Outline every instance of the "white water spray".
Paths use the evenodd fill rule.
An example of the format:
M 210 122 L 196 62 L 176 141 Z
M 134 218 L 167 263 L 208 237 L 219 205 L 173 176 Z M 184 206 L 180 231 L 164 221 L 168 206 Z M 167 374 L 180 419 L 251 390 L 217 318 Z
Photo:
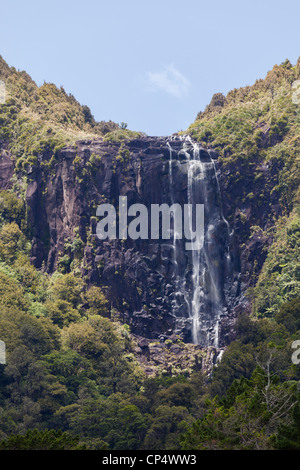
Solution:
M 222 272 L 220 267 L 224 260 L 227 266 L 230 261 L 229 247 L 230 231 L 228 222 L 224 216 L 221 201 L 221 194 L 215 164 L 211 157 L 206 161 L 202 161 L 200 157 L 200 147 L 188 136 L 179 137 L 182 143 L 181 152 L 183 156 L 182 163 L 186 165 L 187 177 L 187 200 L 191 208 L 200 203 L 205 205 L 205 233 L 204 238 L 200 240 L 199 246 L 191 252 L 191 266 L 183 272 L 178 272 L 177 259 L 180 253 L 180 246 L 177 248 L 176 232 L 173 239 L 174 259 L 176 266 L 176 295 L 184 299 L 188 307 L 188 313 L 191 326 L 191 339 L 193 343 L 209 346 L 219 347 L 219 327 L 220 317 L 223 311 Z M 174 203 L 173 192 L 174 177 L 173 179 L 172 141 L 167 144 L 170 152 L 169 165 L 169 174 L 171 193 L 171 202 Z M 218 234 L 222 227 L 226 229 L 227 246 L 225 247 L 223 260 L 218 246 Z M 189 213 L 190 229 L 192 233 L 193 214 Z

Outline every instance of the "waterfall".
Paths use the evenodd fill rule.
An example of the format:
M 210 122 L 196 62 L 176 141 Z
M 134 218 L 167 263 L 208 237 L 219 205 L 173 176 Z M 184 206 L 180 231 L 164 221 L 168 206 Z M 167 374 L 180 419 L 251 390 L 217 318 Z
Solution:
M 224 281 L 226 274 L 230 269 L 230 253 L 229 246 L 231 234 L 229 224 L 223 213 L 220 188 L 215 163 L 209 153 L 203 149 L 188 136 L 174 138 L 167 143 L 169 150 L 169 169 L 170 199 L 171 203 L 177 202 L 174 197 L 175 193 L 173 167 L 177 166 L 177 170 L 186 173 L 187 182 L 186 201 L 194 209 L 197 204 L 204 204 L 204 238 L 196 249 L 183 253 L 184 245 L 177 239 L 175 229 L 173 233 L 173 251 L 174 275 L 176 290 L 173 301 L 174 310 L 179 322 L 183 322 L 182 313 L 187 311 L 187 320 L 190 326 L 190 338 L 192 342 L 204 346 L 219 347 L 219 322 L 225 308 Z M 179 139 L 181 143 L 179 152 L 172 148 L 172 142 Z M 190 213 L 189 221 L 191 232 L 194 213 Z M 187 260 L 184 265 L 183 258 Z M 172 155 L 176 156 L 175 161 Z
M 178 257 L 182 250 L 181 241 L 178 237 L 175 229 L 174 216 L 173 219 L 173 236 L 172 238 L 173 242 L 172 246 L 173 250 L 173 258 L 175 286 L 174 298 L 172 303 L 175 313 L 179 305 L 184 305 L 186 310 L 188 312 L 188 316 L 190 319 L 192 315 L 188 289 L 187 289 L 185 276 L 181 276 L 179 269 Z M 172 156 L 173 150 L 169 141 L 168 140 L 167 145 L 169 152 L 169 174 L 170 196 L 170 202 L 172 206 L 176 201 L 174 199 L 173 174 L 173 160 Z

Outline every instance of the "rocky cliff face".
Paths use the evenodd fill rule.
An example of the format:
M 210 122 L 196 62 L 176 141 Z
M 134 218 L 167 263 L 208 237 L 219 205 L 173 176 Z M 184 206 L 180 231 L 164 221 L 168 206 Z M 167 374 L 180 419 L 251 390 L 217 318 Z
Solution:
M 130 325 L 133 333 L 151 339 L 166 338 L 174 333 L 179 334 L 187 342 L 198 342 L 204 346 L 222 347 L 232 339 L 232 326 L 235 316 L 249 305 L 243 294 L 251 283 L 253 259 L 261 266 L 264 260 L 263 247 L 267 241 L 258 235 L 249 240 L 247 228 L 256 220 L 267 218 L 269 203 L 257 213 L 249 206 L 238 207 L 239 188 L 228 183 L 235 169 L 227 166 L 224 170 L 218 161 L 216 152 L 195 145 L 190 139 L 173 136 L 172 138 L 144 137 L 123 142 L 95 141 L 79 141 L 75 147 L 66 147 L 57 153 L 54 161 L 51 151 L 42 153 L 35 165 L 28 168 L 26 200 L 32 236 L 31 260 L 37 268 L 44 267 L 49 273 L 58 268 L 68 270 L 72 262 L 80 270 L 88 285 L 96 284 L 103 287 L 110 301 L 113 315 L 116 310 L 121 320 Z M 204 204 L 205 236 L 199 255 L 184 249 L 183 240 L 119 240 L 99 240 L 96 234 L 97 221 L 96 210 L 99 204 L 110 203 L 118 207 L 119 196 L 127 196 L 128 206 L 138 202 L 150 209 L 151 204 L 178 203 L 182 206 L 190 202 Z M 3 148 L 1 164 L 6 173 L 0 181 L 3 189 L 11 176 L 13 165 L 7 152 Z M 263 168 L 264 184 L 271 178 L 271 169 Z

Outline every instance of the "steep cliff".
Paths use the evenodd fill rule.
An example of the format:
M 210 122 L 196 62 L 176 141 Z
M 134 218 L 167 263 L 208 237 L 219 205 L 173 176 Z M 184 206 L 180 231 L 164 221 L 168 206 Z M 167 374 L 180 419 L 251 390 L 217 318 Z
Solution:
M 270 72 L 265 81 L 258 81 L 254 86 L 232 92 L 226 98 L 218 95 L 187 131 L 190 136 L 151 137 L 119 129 L 114 123 L 96 123 L 88 110 L 81 106 L 71 97 L 49 85 L 38 88 L 25 73 L 13 71 L 2 64 L 2 75 L 7 81 L 11 96 L 2 109 L 1 172 L 0 189 L 12 188 L 25 196 L 31 241 L 31 260 L 35 267 L 45 269 L 48 273 L 72 271 L 83 277 L 88 287 L 95 285 L 102 287 L 110 303 L 109 315 L 129 324 L 133 333 L 151 339 L 166 339 L 174 333 L 181 335 L 185 341 L 222 347 L 232 341 L 234 320 L 240 312 L 251 311 L 252 299 L 246 294 L 256 283 L 273 240 L 277 221 L 284 214 L 289 214 L 297 203 L 297 168 L 292 150 L 297 151 L 298 108 L 291 100 L 293 79 L 298 78 L 299 68 L 286 63 Z M 203 248 L 197 254 L 185 250 L 181 241 L 119 239 L 100 241 L 96 234 L 98 204 L 111 203 L 118 209 L 119 196 L 127 196 L 128 206 L 139 202 L 150 209 L 151 204 L 202 203 L 205 208 L 205 234 Z M 290 182 L 290 193 L 283 182 L 285 176 Z M 50 113 L 55 105 L 56 117 L 51 120 Z M 291 168 L 296 173 L 290 178 Z
M 178 242 L 175 251 L 172 240 L 99 240 L 96 234 L 97 221 L 96 212 L 98 205 L 109 202 L 118 206 L 119 196 L 127 196 L 128 206 L 137 203 L 142 203 L 151 211 L 151 204 L 178 203 L 182 205 L 188 203 L 189 178 L 188 167 L 194 151 L 193 142 L 174 136 L 172 140 L 168 138 L 145 137 L 121 142 L 93 141 L 78 141 L 75 145 L 58 150 L 54 163 L 49 166 L 53 153 L 45 151 L 34 165 L 27 168 L 26 202 L 28 222 L 32 237 L 31 260 L 37 269 L 43 267 L 50 273 L 58 269 L 64 272 L 78 269 L 88 285 L 102 286 L 113 308 L 117 311 L 120 319 L 131 326 L 133 333 L 150 338 L 166 338 L 173 333 L 180 334 L 185 341 L 193 341 L 193 302 L 198 302 L 197 306 L 201 320 L 199 342 L 204 345 L 213 345 L 217 334 L 221 340 L 218 346 L 224 346 L 230 339 L 232 322 L 244 301 L 244 294 L 249 282 L 248 264 L 263 244 L 259 238 L 248 246 L 248 261 L 240 258 L 240 246 L 244 240 L 239 217 L 235 218 L 232 227 L 227 226 L 223 217 L 222 206 L 228 209 L 226 178 L 222 174 L 214 151 L 208 151 L 200 148 L 199 161 L 206 169 L 203 174 L 204 188 L 196 187 L 197 202 L 205 205 L 206 234 L 208 226 L 213 227 L 212 239 L 206 241 L 211 252 L 206 250 L 196 266 L 199 272 L 198 282 L 207 300 L 195 299 L 194 273 L 194 252 L 185 250 L 183 240 Z M 6 155 L 7 172 L 12 174 L 13 162 L 9 167 Z M 210 339 L 206 339 L 209 330 L 214 330 L 217 326 L 218 331 L 210 334 Z M 267 217 L 265 208 L 261 208 L 261 217 Z M 172 185 L 170 185 L 170 164 L 172 168 Z M 203 264 L 206 268 L 206 274 L 201 269 Z M 212 299 L 214 288 L 218 291 Z M 197 178 L 193 174 L 193 185 Z M 201 279 L 200 273 L 207 279 Z
M 195 260 L 193 251 L 186 251 L 182 239 L 174 250 L 173 240 L 152 240 L 149 232 L 149 239 L 99 240 L 96 234 L 97 221 L 96 212 L 98 205 L 109 202 L 118 208 L 119 196 L 126 196 L 128 206 L 139 202 L 149 209 L 149 217 L 152 204 L 187 204 L 190 184 L 188 170 L 190 159 L 194 161 L 193 146 L 190 142 L 183 153 L 184 140 L 175 137 L 171 142 L 166 138 L 144 137 L 120 143 L 81 141 L 58 152 L 53 168 L 45 171 L 46 163 L 52 156 L 44 154 L 41 163 L 30 169 L 27 175 L 29 180 L 26 193 L 29 222 L 32 232 L 32 243 L 31 260 L 38 269 L 44 264 L 47 271 L 52 272 L 58 268 L 68 270 L 73 268 L 77 253 L 69 245 L 76 242 L 83 247 L 81 260 L 77 263 L 88 285 L 99 285 L 103 287 L 113 307 L 118 311 L 122 321 L 131 325 L 133 333 L 151 338 L 166 337 L 174 333 L 181 334 L 186 341 L 192 341 L 193 320 L 192 305 L 195 301 L 193 281 Z M 211 254 L 207 249 L 199 262 L 206 265 L 208 281 L 199 280 L 207 300 L 197 306 L 206 317 L 205 331 L 216 327 L 217 318 L 216 307 L 226 324 L 237 304 L 240 293 L 238 248 L 233 239 L 229 240 L 228 227 L 222 218 L 218 186 L 217 169 L 208 151 L 200 150 L 200 162 L 205 168 L 210 167 L 202 176 L 208 193 L 204 196 L 202 188 L 198 187 L 198 203 L 207 204 L 205 215 L 206 229 L 213 227 L 213 239 L 207 240 Z M 217 283 L 219 301 L 212 298 L 213 283 Z M 201 343 L 209 345 L 214 344 L 214 339 L 205 341 L 204 331 Z M 171 187 L 170 182 L 170 163 L 173 167 Z M 226 256 L 230 257 L 230 267 L 226 265 Z M 212 272 L 213 265 L 217 265 L 216 272 Z M 170 144 L 173 148 L 170 162 Z

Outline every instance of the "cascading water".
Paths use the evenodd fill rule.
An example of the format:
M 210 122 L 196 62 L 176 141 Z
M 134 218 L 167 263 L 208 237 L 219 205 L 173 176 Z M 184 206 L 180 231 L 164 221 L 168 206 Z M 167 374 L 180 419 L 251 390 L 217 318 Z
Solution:
M 176 166 L 178 171 L 185 172 L 187 181 L 186 202 L 194 209 L 197 204 L 204 204 L 204 236 L 197 248 L 188 252 L 184 251 L 184 244 L 178 239 L 174 229 L 173 244 L 173 253 L 175 288 L 176 290 L 173 301 L 174 310 L 177 318 L 182 322 L 182 312 L 186 312 L 190 328 L 190 338 L 192 342 L 204 346 L 219 347 L 219 322 L 225 308 L 224 287 L 224 281 L 230 270 L 230 255 L 229 246 L 231 234 L 228 223 L 223 214 L 220 188 L 215 164 L 209 152 L 203 149 L 188 136 L 183 137 L 175 137 L 167 143 L 170 152 L 169 165 L 170 199 L 173 205 L 174 201 L 174 184 L 173 171 Z M 179 138 L 181 142 L 181 150 L 174 151 L 171 143 Z M 194 213 L 190 213 L 189 222 L 192 225 Z M 172 155 L 176 156 L 175 161 Z
M 172 244 L 173 252 L 174 275 L 175 283 L 175 291 L 173 301 L 173 306 L 175 313 L 179 305 L 184 305 L 188 313 L 188 317 L 191 317 L 191 307 L 189 298 L 189 294 L 188 290 L 186 286 L 186 281 L 185 276 L 180 275 L 180 268 L 178 260 L 179 256 L 182 252 L 181 239 L 177 235 L 176 228 L 173 216 L 173 246 Z M 172 206 L 174 204 L 173 179 L 173 165 L 174 161 L 172 157 L 173 151 L 170 142 L 167 142 L 167 146 L 169 150 L 169 172 L 170 194 L 170 201 Z

